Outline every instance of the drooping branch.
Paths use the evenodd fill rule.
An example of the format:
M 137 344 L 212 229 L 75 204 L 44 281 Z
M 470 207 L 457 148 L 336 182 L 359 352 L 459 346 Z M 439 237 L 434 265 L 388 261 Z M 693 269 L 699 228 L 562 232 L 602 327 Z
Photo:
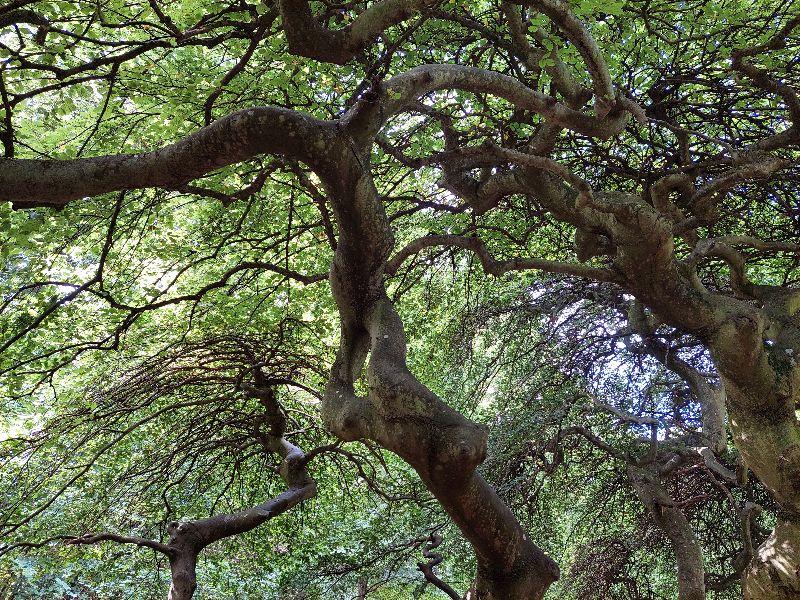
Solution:
M 66 538 L 64 543 L 68 545 L 85 545 L 94 544 L 106 541 L 110 541 L 122 544 L 132 544 L 137 546 L 150 548 L 168 556 L 172 553 L 168 545 L 149 539 L 136 536 L 126 536 L 110 533 L 100 533 L 98 534 L 85 534 L 79 537 L 74 537 Z
M 49 27 L 49 22 L 45 17 L 33 10 L 27 9 L 15 9 L 7 11 L 0 11 L 0 27 L 5 27 L 22 23 L 41 26 L 39 27 Z
M 196 589 L 196 570 L 198 556 L 203 549 L 214 542 L 249 531 L 282 514 L 304 501 L 314 497 L 317 492 L 316 482 L 307 474 L 307 465 L 313 455 L 307 457 L 301 449 L 284 438 L 285 418 L 278 402 L 274 388 L 268 387 L 268 381 L 256 366 L 255 371 L 255 386 L 241 385 L 247 395 L 258 399 L 265 410 L 260 422 L 255 424 L 255 430 L 266 450 L 277 453 L 281 458 L 279 472 L 288 489 L 281 494 L 256 506 L 228 514 L 219 514 L 208 518 L 169 523 L 169 540 L 167 544 L 136 536 L 124 536 L 111 533 L 87 534 L 65 540 L 65 544 L 76 545 L 93 544 L 107 541 L 130 544 L 150 548 L 169 557 L 172 579 L 168 600 L 191 600 Z M 265 432 L 260 425 L 268 425 Z
M 628 322 L 632 330 L 643 339 L 643 350 L 681 378 L 691 390 L 700 406 L 702 422 L 702 434 L 706 438 L 712 454 L 723 452 L 727 444 L 726 427 L 726 418 L 724 390 L 721 385 L 714 387 L 703 374 L 679 356 L 677 352 L 656 338 L 654 328 L 641 303 L 633 302 L 628 314 Z
M 732 235 L 728 236 L 722 236 L 715 238 L 709 238 L 706 242 L 716 244 L 723 244 L 731 246 L 741 246 L 764 252 L 783 252 L 796 254 L 800 254 L 800 244 L 787 242 L 762 240 L 753 236 L 737 235 Z
M 223 92 L 226 86 L 232 82 L 247 66 L 257 48 L 262 41 L 267 30 L 277 16 L 277 13 L 273 8 L 270 15 L 271 18 L 262 19 L 262 23 L 259 26 L 253 33 L 252 38 L 248 47 L 238 61 L 223 77 L 215 89 L 208 96 L 203 106 L 205 125 L 209 125 L 212 121 L 212 113 L 215 102 Z M 156 0 L 151 0 L 152 5 Z
M 466 171 L 479 167 L 493 167 L 498 163 L 505 162 L 520 166 L 532 168 L 547 172 L 569 184 L 578 194 L 579 202 L 592 203 L 592 189 L 588 182 L 575 174 L 566 166 L 550 158 L 500 147 L 490 142 L 486 142 L 478 147 L 457 148 L 414 160 L 405 160 L 404 164 L 416 167 L 435 164 L 441 165 L 445 172 Z
M 753 57 L 766 52 L 780 49 L 786 46 L 786 40 L 793 30 L 800 26 L 800 17 L 796 16 L 791 19 L 765 43 L 735 50 L 731 54 L 731 65 L 734 70 L 749 77 L 757 87 L 765 91 L 779 95 L 785 101 L 794 129 L 800 128 L 800 99 L 797 92 L 790 86 L 777 80 L 766 70 L 756 66 L 745 59 L 749 57 Z
M 697 211 L 701 207 L 704 212 L 708 210 L 708 203 L 718 204 L 724 197 L 724 193 L 739 183 L 751 180 L 767 179 L 780 170 L 785 168 L 791 164 L 789 160 L 772 156 L 762 156 L 755 160 L 749 160 L 743 161 L 707 183 L 696 191 L 692 197 L 687 202 Z

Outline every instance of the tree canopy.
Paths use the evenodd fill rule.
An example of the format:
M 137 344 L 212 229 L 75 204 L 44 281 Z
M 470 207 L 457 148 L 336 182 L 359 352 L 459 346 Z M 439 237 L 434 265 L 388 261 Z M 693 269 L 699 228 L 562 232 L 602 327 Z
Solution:
M 293 0 L 10 0 L 0 13 L 0 599 L 381 598 L 525 599 L 800 600 L 800 6 L 775 0 L 386 0 L 341 2 Z

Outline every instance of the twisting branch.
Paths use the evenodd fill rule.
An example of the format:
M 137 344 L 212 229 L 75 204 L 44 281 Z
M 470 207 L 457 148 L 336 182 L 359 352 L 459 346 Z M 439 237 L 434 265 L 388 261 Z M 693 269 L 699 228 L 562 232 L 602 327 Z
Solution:
M 785 47 L 787 38 L 794 29 L 800 26 L 800 16 L 795 16 L 786 23 L 773 37 L 763 44 L 735 50 L 731 53 L 731 65 L 734 70 L 749 77 L 757 87 L 765 91 L 777 94 L 785 101 L 795 129 L 800 128 L 800 100 L 796 91 L 792 87 L 776 80 L 765 70 L 757 67 L 744 59 L 771 50 L 775 50 Z
M 443 556 L 433 551 L 442 543 L 443 539 L 441 535 L 437 533 L 432 533 L 425 541 L 422 552 L 423 556 L 428 562 L 417 562 L 418 568 L 423 574 L 427 581 L 445 593 L 454 600 L 461 600 L 461 596 L 448 584 L 439 578 L 434 572 L 434 568 L 443 562 Z
M 590 204 L 593 200 L 593 195 L 591 187 L 587 181 L 573 173 L 570 169 L 554 160 L 544 156 L 540 156 L 500 147 L 494 144 L 487 142 L 478 147 L 472 148 L 460 148 L 446 151 L 414 161 L 416 166 L 420 166 L 432 164 L 441 164 L 445 170 L 451 171 L 456 167 L 465 170 L 473 169 L 479 166 L 491 166 L 500 161 L 548 172 L 572 186 L 578 194 L 580 202 Z
M 715 204 L 721 201 L 725 193 L 731 189 L 737 184 L 751 180 L 766 179 L 780 170 L 789 166 L 792 162 L 786 159 L 767 156 L 769 157 L 760 157 L 756 160 L 745 161 L 712 180 L 697 190 L 688 201 L 696 213 L 705 213 L 709 211 L 709 203 Z
M 224 91 L 226 86 L 232 82 L 246 67 L 258 46 L 262 41 L 265 33 L 277 16 L 277 13 L 273 10 L 267 19 L 262 19 L 262 23 L 253 34 L 250 44 L 238 61 L 225 75 L 220 81 L 216 88 L 208 95 L 203 107 L 205 125 L 209 125 L 213 121 L 212 113 L 215 102 Z
M 678 567 L 679 598 L 687 600 L 705 598 L 705 578 L 702 549 L 683 510 L 677 505 L 656 476 L 647 470 L 629 466 L 627 473 L 637 495 L 652 517 L 670 540 Z
M 330 63 L 343 64 L 355 57 L 360 51 L 386 29 L 411 17 L 415 12 L 438 3 L 441 0 L 384 0 L 374 3 L 344 28 L 337 30 L 330 30 L 323 26 L 311 11 L 310 3 L 306 0 L 278 0 L 285 34 L 292 53 Z
M 387 117 L 405 110 L 421 97 L 438 90 L 459 89 L 475 93 L 488 93 L 504 99 L 517 107 L 540 114 L 545 119 L 568 129 L 593 137 L 608 139 L 624 129 L 630 113 L 626 110 L 594 116 L 560 103 L 553 97 L 533 89 L 513 77 L 479 68 L 449 64 L 420 65 L 386 81 L 382 88 L 387 96 L 382 105 Z

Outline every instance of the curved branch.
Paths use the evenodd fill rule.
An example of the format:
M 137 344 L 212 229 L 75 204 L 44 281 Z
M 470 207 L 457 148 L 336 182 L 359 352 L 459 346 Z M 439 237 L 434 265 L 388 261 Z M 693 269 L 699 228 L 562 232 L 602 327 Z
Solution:
M 748 161 L 726 171 L 697 190 L 688 201 L 695 213 L 708 213 L 709 209 L 722 200 L 724 193 L 741 183 L 751 180 L 763 180 L 769 178 L 779 171 L 791 165 L 791 160 L 770 156 Z
M 739 235 L 730 235 L 707 239 L 707 243 L 722 244 L 730 246 L 744 246 L 758 251 L 767 252 L 784 252 L 792 254 L 800 254 L 800 244 L 790 242 L 786 242 L 762 240 L 753 236 Z
M 435 164 L 442 164 L 445 169 L 452 168 L 446 162 L 453 161 L 460 167 L 467 170 L 480 166 L 492 166 L 498 161 L 503 161 L 548 172 L 571 185 L 578 193 L 580 202 L 589 204 L 593 202 L 593 194 L 590 185 L 583 179 L 574 174 L 569 168 L 554 160 L 544 156 L 535 155 L 497 146 L 489 142 L 477 148 L 463 148 L 451 151 L 446 151 L 419 160 L 420 165 Z
M 442 555 L 433 551 L 442 543 L 443 539 L 440 534 L 435 533 L 430 535 L 427 539 L 424 547 L 422 553 L 427 562 L 418 562 L 417 565 L 427 581 L 442 591 L 454 600 L 461 600 L 461 596 L 449 585 L 438 577 L 435 573 L 433 569 L 443 561 Z
M 312 14 L 308 0 L 279 0 L 278 4 L 282 17 L 284 30 L 291 53 L 329 63 L 344 64 L 353 58 L 367 45 L 389 27 L 404 21 L 425 7 L 437 4 L 440 0 L 384 0 L 369 7 L 352 22 L 342 29 L 332 30 L 325 28 Z
M 228 514 L 219 514 L 208 518 L 170 523 L 168 529 L 170 536 L 168 544 L 133 536 L 125 536 L 109 533 L 91 534 L 67 539 L 65 543 L 70 545 L 93 544 L 105 541 L 135 544 L 141 547 L 148 547 L 169 556 L 172 579 L 169 596 L 170 600 L 192 600 L 196 586 L 197 557 L 204 548 L 221 539 L 249 531 L 317 494 L 316 482 L 308 475 L 306 468 L 309 460 L 301 449 L 287 441 L 283 436 L 285 419 L 274 389 L 268 386 L 268 381 L 257 366 L 255 370 L 255 386 L 240 385 L 247 395 L 258 399 L 264 409 L 265 414 L 256 424 L 256 433 L 267 450 L 277 453 L 282 457 L 279 472 L 288 488 L 276 497 L 256 506 Z M 268 432 L 262 432 L 259 427 L 263 422 L 270 425 Z
M 5 27 L 10 25 L 14 25 L 22 23 L 33 25 L 38 25 L 41 27 L 49 27 L 49 22 L 45 17 L 30 9 L 17 9 L 0 13 L 0 27 Z
M 534 2 L 525 2 L 543 13 L 555 23 L 569 41 L 573 43 L 582 56 L 592 79 L 595 95 L 595 109 L 597 116 L 602 118 L 613 109 L 615 102 L 615 93 L 608 68 L 597 43 L 585 27 L 569 8 L 569 4 L 561 0 L 538 0 Z
M 627 473 L 637 495 L 650 514 L 669 539 L 675 556 L 678 568 L 679 600 L 704 600 L 706 596 L 702 549 L 683 510 L 677 506 L 664 487 L 653 474 L 646 470 L 629 466 Z
M 313 168 L 320 168 L 325 158 L 326 150 L 333 142 L 330 124 L 292 110 L 268 106 L 240 111 L 220 119 L 177 142 L 155 151 L 138 154 L 123 154 L 68 160 L 0 159 L 0 200 L 12 201 L 17 209 L 41 206 L 63 206 L 72 200 L 115 191 L 156 187 L 173 190 L 181 189 L 190 181 L 219 168 L 240 162 L 264 153 L 273 153 L 291 157 L 307 163 Z
M 535 112 L 547 120 L 587 136 L 607 139 L 619 133 L 625 126 L 630 115 L 627 110 L 606 111 L 603 118 L 595 117 L 562 104 L 553 97 L 533 89 L 512 77 L 480 68 L 449 64 L 428 64 L 413 68 L 386 81 L 383 88 L 385 96 L 382 105 L 384 117 L 400 113 L 420 98 L 432 92 L 447 89 L 458 89 L 475 93 L 487 93 L 505 99 L 519 108 Z
M 474 252 L 479 259 L 486 273 L 497 276 L 513 271 L 534 269 L 554 273 L 567 274 L 599 281 L 618 282 L 618 276 L 610 270 L 590 267 L 581 264 L 533 258 L 517 258 L 506 260 L 497 260 L 490 255 L 483 241 L 479 238 L 454 235 L 430 235 L 414 240 L 403 248 L 388 261 L 385 270 L 387 274 L 395 274 L 406 259 L 424 249 L 437 246 L 458 247 Z

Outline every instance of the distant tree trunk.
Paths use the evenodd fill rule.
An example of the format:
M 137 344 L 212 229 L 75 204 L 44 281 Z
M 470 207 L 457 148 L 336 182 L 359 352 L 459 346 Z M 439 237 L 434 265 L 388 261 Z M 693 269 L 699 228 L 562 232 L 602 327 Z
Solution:
M 368 583 L 366 578 L 360 578 L 358 581 L 358 589 L 357 600 L 366 600 L 367 597 Z
M 678 600 L 702 600 L 706 599 L 705 578 L 702 549 L 694 534 L 690 523 L 681 509 L 673 506 L 673 500 L 658 480 L 656 476 L 642 468 L 628 467 L 628 474 L 637 495 L 659 527 L 669 539 L 677 564 L 677 577 L 679 588 Z

